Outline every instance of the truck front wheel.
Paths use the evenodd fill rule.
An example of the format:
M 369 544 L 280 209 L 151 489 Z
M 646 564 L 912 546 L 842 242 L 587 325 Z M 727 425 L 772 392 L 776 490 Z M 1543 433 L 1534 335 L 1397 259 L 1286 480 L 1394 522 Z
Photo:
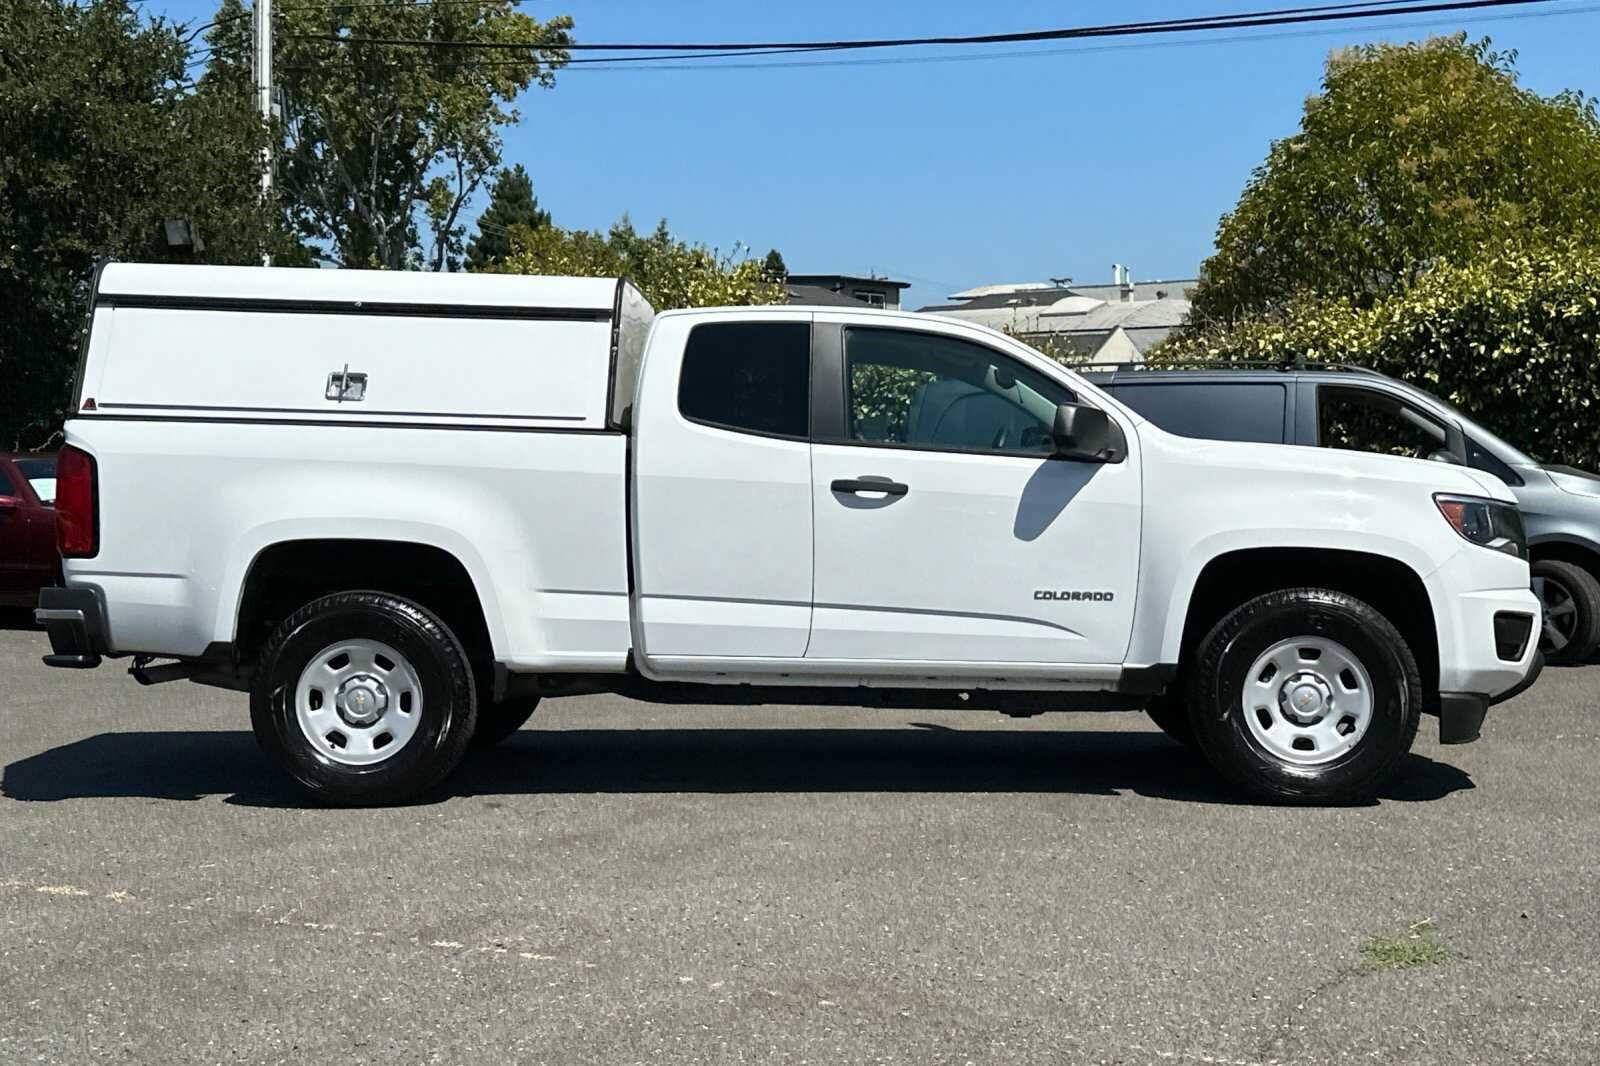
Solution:
M 1349 595 L 1323 589 L 1302 588 L 1275 592 L 1253 599 L 1228 614 L 1200 643 L 1190 677 L 1191 717 L 1200 749 L 1225 777 L 1258 796 L 1280 801 L 1339 803 L 1368 798 L 1396 771 L 1412 746 L 1418 727 L 1422 695 L 1419 669 L 1403 636 L 1371 606 Z
M 476 721 L 476 692 L 462 644 L 436 616 L 411 601 L 378 592 L 346 592 L 323 597 L 305 606 L 279 625 L 263 650 L 251 691 L 252 724 L 259 744 L 302 786 L 323 801 L 344 805 L 392 804 L 415 799 L 435 788 L 457 765 L 469 744 Z

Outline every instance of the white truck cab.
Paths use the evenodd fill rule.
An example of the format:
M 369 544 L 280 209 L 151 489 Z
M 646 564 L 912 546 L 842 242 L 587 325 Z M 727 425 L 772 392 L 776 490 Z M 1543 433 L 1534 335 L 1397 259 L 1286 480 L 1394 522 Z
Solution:
M 128 655 L 145 683 L 183 678 L 248 691 L 257 738 L 301 784 L 334 803 L 396 802 L 437 787 L 470 743 L 492 743 L 520 727 L 541 697 L 611 690 L 647 700 L 958 706 L 1025 714 L 1054 709 L 1141 707 L 1240 786 L 1277 799 L 1341 800 L 1377 789 L 1410 749 L 1422 711 L 1439 714 L 1445 742 L 1475 740 L 1489 704 L 1530 684 L 1539 666 L 1524 536 L 1510 491 L 1478 471 L 1407 458 L 1173 437 L 1029 347 L 982 327 L 923 315 L 794 306 L 655 312 L 622 280 L 110 264 L 99 274 L 57 492 L 66 585 L 40 598 L 57 667 Z

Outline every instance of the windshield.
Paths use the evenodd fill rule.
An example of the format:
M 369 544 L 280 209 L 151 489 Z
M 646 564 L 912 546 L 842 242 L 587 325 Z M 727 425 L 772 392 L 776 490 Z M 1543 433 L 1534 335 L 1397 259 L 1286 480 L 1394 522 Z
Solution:
M 56 494 L 56 460 L 52 458 L 44 459 L 23 459 L 15 461 L 15 465 L 26 480 L 42 504 L 53 505 Z

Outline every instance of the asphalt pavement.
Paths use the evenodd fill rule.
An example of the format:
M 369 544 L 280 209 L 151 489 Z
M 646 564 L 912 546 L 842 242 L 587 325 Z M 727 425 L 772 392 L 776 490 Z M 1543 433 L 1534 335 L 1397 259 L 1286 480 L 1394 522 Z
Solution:
M 438 803 L 351 812 L 307 807 L 255 750 L 242 696 L 182 683 L 140 689 L 117 664 L 79 673 L 43 668 L 41 634 L 15 629 L 0 637 L 0 1063 L 810 1063 L 1427 1064 L 1600 1063 L 1600 667 L 1549 670 L 1532 691 L 1494 710 L 1479 744 L 1441 749 L 1430 718 L 1402 778 L 1374 805 L 1338 810 L 1241 804 L 1202 764 L 1133 713 L 1069 713 L 1014 721 L 993 713 L 653 706 L 600 696 L 548 702 L 504 748 L 471 757 Z

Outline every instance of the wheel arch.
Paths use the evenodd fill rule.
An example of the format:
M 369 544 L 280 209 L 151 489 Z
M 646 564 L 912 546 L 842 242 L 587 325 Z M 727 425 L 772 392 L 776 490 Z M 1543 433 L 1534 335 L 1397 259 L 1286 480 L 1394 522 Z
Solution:
M 1182 609 L 1181 628 L 1169 625 L 1169 635 L 1176 628 L 1176 639 L 1165 652 L 1170 661 L 1187 664 L 1204 635 L 1232 609 L 1260 595 L 1289 588 L 1310 587 L 1328 588 L 1362 599 L 1386 617 L 1402 633 L 1416 658 L 1425 693 L 1437 692 L 1439 673 L 1439 642 L 1436 610 L 1423 577 L 1413 566 L 1392 556 L 1344 548 L 1262 546 L 1236 549 L 1213 556 L 1199 569 Z
M 1551 560 L 1567 562 L 1581 567 L 1600 580 L 1600 547 L 1589 541 L 1564 535 L 1555 535 L 1529 541 L 1529 563 Z
M 379 591 L 413 600 L 439 616 L 460 638 L 476 668 L 491 667 L 503 646 L 492 589 L 474 569 L 476 558 L 427 540 L 380 537 L 303 536 L 267 542 L 251 553 L 237 581 L 229 585 L 238 592 L 230 609 L 219 613 L 227 620 L 227 633 L 239 661 L 248 665 L 267 640 L 273 626 L 306 603 L 330 592 L 364 590 Z

